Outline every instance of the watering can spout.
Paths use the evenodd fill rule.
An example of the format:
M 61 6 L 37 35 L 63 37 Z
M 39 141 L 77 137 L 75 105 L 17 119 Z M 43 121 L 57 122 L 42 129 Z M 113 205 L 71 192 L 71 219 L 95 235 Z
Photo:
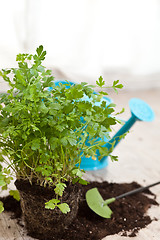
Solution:
M 130 100 L 129 105 L 131 112 L 131 116 L 129 119 L 120 129 L 113 137 L 112 139 L 107 142 L 104 146 L 108 148 L 108 150 L 109 150 L 114 147 L 118 144 L 125 133 L 129 131 L 129 130 L 134 124 L 137 120 L 142 121 L 144 121 L 149 122 L 154 120 L 155 116 L 153 111 L 149 105 L 140 99 L 136 98 L 134 98 Z

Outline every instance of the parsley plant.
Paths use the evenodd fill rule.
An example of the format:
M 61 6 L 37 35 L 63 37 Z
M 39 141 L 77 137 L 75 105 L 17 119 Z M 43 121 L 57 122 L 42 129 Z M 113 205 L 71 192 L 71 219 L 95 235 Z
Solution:
M 16 179 L 23 179 L 28 180 L 31 184 L 34 182 L 39 185 L 45 187 L 53 187 L 58 198 L 49 200 L 45 205 L 46 208 L 53 209 L 58 206 L 64 214 L 69 211 L 69 206 L 65 203 L 60 203 L 59 199 L 63 196 L 67 181 L 69 182 L 87 184 L 82 178 L 82 171 L 79 167 L 82 155 L 95 157 L 96 151 L 98 148 L 102 157 L 111 154 L 111 150 L 104 148 L 104 136 L 108 137 L 111 130 L 111 126 L 115 125 L 118 121 L 113 115 L 115 105 L 111 104 L 107 106 L 104 100 L 99 107 L 93 104 L 99 101 L 106 92 L 101 91 L 100 94 L 94 94 L 93 87 L 83 82 L 79 84 L 71 85 L 69 89 L 63 85 L 55 86 L 55 82 L 50 69 L 48 71 L 42 64 L 47 52 L 43 50 L 43 46 L 39 46 L 34 55 L 28 54 L 18 54 L 16 60 L 18 63 L 18 68 L 4 69 L 0 71 L 0 76 L 9 84 L 10 88 L 7 93 L 0 94 L 0 163 L 6 163 L 0 166 L 0 185 L 2 190 L 6 189 L 15 173 Z M 103 88 L 105 83 L 102 77 L 96 82 L 99 87 Z M 113 89 L 117 92 L 116 88 L 122 88 L 117 79 L 113 84 Z M 18 193 L 11 191 L 12 195 L 19 199 Z M 84 100 L 84 96 L 90 97 L 90 102 Z M 4 210 L 0 201 L 0 211 Z M 86 145 L 86 139 L 90 144 L 90 146 Z M 53 90 L 47 90 L 50 86 Z M 97 141 L 100 137 L 101 141 Z

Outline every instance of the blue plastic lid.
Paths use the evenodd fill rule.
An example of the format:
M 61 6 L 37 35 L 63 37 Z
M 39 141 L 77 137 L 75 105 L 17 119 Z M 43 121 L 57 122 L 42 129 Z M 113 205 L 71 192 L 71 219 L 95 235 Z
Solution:
M 133 115 L 139 119 L 139 120 L 149 122 L 154 120 L 155 116 L 155 115 L 152 109 L 147 103 L 140 99 L 136 98 L 132 98 L 129 102 L 129 106 Z

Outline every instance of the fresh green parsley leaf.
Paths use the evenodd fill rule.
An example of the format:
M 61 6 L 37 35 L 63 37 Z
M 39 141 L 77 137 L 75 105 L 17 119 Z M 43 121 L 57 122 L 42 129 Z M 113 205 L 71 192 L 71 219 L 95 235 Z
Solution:
M 12 197 L 13 196 L 14 199 L 18 201 L 20 201 L 20 195 L 18 190 L 10 190 L 9 193 Z
M 71 211 L 70 210 L 70 209 L 68 204 L 66 203 L 61 203 L 63 204 L 58 204 L 57 206 L 62 212 L 62 213 L 66 214 Z
M 105 81 L 104 81 L 102 76 L 100 76 L 98 80 L 97 82 L 96 80 L 96 84 L 100 87 L 103 87 L 105 85 Z
M 3 202 L 0 201 L 0 212 L 1 214 L 4 210 Z

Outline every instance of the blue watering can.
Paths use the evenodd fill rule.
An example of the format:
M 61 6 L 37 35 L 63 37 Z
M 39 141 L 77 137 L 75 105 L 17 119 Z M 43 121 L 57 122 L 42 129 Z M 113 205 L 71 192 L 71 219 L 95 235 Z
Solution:
M 113 143 L 115 148 L 118 143 L 119 143 L 123 134 L 129 131 L 129 129 L 133 126 L 136 121 L 143 121 L 150 122 L 154 120 L 155 116 L 154 112 L 148 104 L 142 100 L 137 98 L 132 98 L 129 102 L 130 112 L 131 110 L 131 116 L 114 136 L 110 140 L 106 138 L 103 140 L 107 143 L 103 147 L 107 147 L 109 151 L 112 147 Z M 97 156 L 96 160 L 93 160 L 92 157 L 86 158 L 84 155 L 81 159 L 81 163 L 80 168 L 85 170 L 86 171 L 97 170 L 105 168 L 108 164 L 108 156 L 103 157 L 99 162 L 98 157 L 100 156 L 98 150 L 97 152 Z M 110 104 L 113 101 L 109 98 L 105 97 L 103 97 L 101 101 L 96 103 L 95 104 L 96 106 L 100 105 L 102 101 L 106 101 L 106 106 Z M 56 87 L 59 83 L 64 84 L 66 84 L 66 88 L 70 88 L 69 84 L 73 85 L 76 84 L 72 82 L 60 81 L 56 81 L 55 83 Z M 89 101 L 89 98 L 85 98 L 86 101 Z

